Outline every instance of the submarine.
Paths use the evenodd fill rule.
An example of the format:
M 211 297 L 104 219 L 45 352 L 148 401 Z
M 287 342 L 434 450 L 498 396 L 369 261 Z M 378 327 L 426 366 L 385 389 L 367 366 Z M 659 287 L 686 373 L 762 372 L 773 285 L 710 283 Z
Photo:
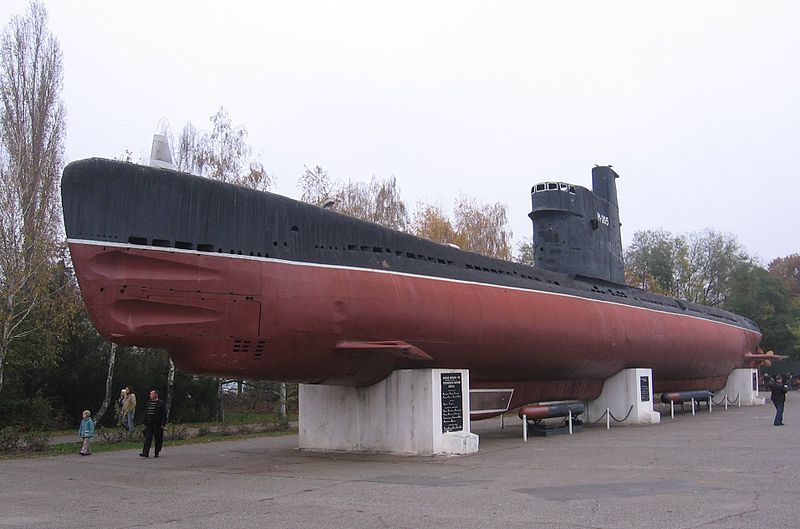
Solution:
M 473 418 L 485 418 L 531 402 L 593 399 L 600 395 L 604 381 L 625 368 L 652 367 L 654 392 L 721 389 L 734 369 L 751 365 L 762 335 L 751 320 L 726 311 L 644 291 L 624 283 L 616 173 L 610 165 L 592 168 L 592 189 L 557 181 L 538 183 L 531 190 L 535 267 L 480 255 L 271 193 L 262 192 L 166 168 L 93 158 L 70 163 L 64 170 L 61 187 L 67 241 L 83 300 L 93 323 L 101 336 L 120 345 L 160 348 L 168 352 L 178 368 L 190 374 L 352 386 L 372 386 L 397 369 L 448 368 L 470 370 Z

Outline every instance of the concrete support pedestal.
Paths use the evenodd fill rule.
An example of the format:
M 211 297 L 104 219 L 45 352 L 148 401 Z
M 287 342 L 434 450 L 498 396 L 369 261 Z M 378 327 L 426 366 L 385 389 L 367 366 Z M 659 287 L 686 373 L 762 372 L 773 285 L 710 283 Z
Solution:
M 612 419 L 610 424 L 656 424 L 660 422 L 660 413 L 653 411 L 652 369 L 646 368 L 633 368 L 623 370 L 605 381 L 601 395 L 595 400 L 586 402 L 586 422 L 593 423 L 601 419 L 608 409 L 615 418 L 621 420 L 621 423 L 617 423 Z
M 353 387 L 299 384 L 299 445 L 300 449 L 323 450 L 364 451 L 420 455 L 447 454 L 466 454 L 478 451 L 478 436 L 470 432 L 469 371 L 458 369 L 421 369 L 417 370 L 398 370 L 382 381 L 370 387 Z
M 742 406 L 746 406 L 765 405 L 766 399 L 758 395 L 758 370 L 753 368 L 740 368 L 732 371 L 728 378 L 725 388 L 714 393 L 717 400 L 724 397 L 728 399 L 729 405 L 737 405 L 737 396 Z

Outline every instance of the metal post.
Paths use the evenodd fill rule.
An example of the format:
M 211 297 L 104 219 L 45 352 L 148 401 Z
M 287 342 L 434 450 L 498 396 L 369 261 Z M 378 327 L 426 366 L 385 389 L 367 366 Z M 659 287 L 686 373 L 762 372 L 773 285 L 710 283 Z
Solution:
M 672 400 L 670 400 L 671 414 L 671 418 L 674 419 L 674 401 Z
M 709 395 L 708 406 L 709 413 L 712 413 L 712 408 L 713 404 L 712 399 L 714 397 L 710 396 Z
M 727 393 L 725 394 L 724 403 L 725 409 L 727 412 L 728 407 L 728 403 L 729 401 Z
M 572 435 L 573 433 L 572 416 L 572 412 L 570 408 L 568 417 L 569 427 L 569 434 Z
M 527 417 L 524 413 L 522 417 L 523 423 L 523 439 L 526 443 L 527 442 L 528 434 L 527 421 Z
M 610 429 L 610 408 L 607 408 L 606 413 L 606 422 L 607 430 Z
M 740 394 L 737 393 L 737 407 L 741 407 L 741 403 Z
M 693 398 L 691 399 L 692 409 L 692 414 L 694 417 L 695 413 L 695 399 Z
M 501 414 L 500 417 L 501 426 L 501 430 L 504 429 L 504 414 Z

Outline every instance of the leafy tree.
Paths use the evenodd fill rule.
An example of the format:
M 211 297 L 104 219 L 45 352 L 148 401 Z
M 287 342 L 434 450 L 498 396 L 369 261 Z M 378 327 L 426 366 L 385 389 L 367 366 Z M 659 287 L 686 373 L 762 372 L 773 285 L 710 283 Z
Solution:
M 751 264 L 753 260 L 733 235 L 721 233 L 708 229 L 702 232 L 690 234 L 687 239 L 687 253 L 679 259 L 679 266 L 676 276 L 680 283 L 678 291 L 684 299 L 710 306 L 723 306 L 730 290 L 729 285 L 734 273 L 743 265 Z
M 453 222 L 449 219 L 440 206 L 422 203 L 418 204 L 412 224 L 412 230 L 415 235 L 439 242 L 457 244 L 461 249 L 507 260 L 511 258 L 511 232 L 508 228 L 506 207 L 501 204 L 481 204 L 473 199 L 462 196 L 456 201 Z
M 662 230 L 636 232 L 631 243 L 625 250 L 626 281 L 649 291 L 665 294 L 710 306 L 723 306 L 730 291 L 730 286 L 733 275 L 743 265 L 753 264 L 754 260 L 732 235 L 709 230 L 677 236 Z
M 456 202 L 454 217 L 455 217 L 455 228 L 464 242 L 462 248 L 471 251 L 492 257 L 509 260 L 511 256 L 510 242 L 512 235 L 507 222 L 507 207 L 499 203 L 491 204 L 481 204 L 472 198 L 468 198 L 462 195 Z
M 678 263 L 686 251 L 685 240 L 681 237 L 674 237 L 664 230 L 645 230 L 636 232 L 630 244 L 625 251 L 626 279 L 628 283 L 649 291 L 671 295 L 678 295 L 678 287 L 676 275 L 678 268 Z
M 27 338 L 38 339 L 41 347 L 29 348 L 29 353 L 40 357 L 53 354 L 52 344 L 41 343 L 42 335 L 36 336 L 56 321 L 47 318 L 60 312 L 59 283 L 52 280 L 58 276 L 59 257 L 64 250 L 58 243 L 60 232 L 58 193 L 58 179 L 63 161 L 64 120 L 65 110 L 60 98 L 63 78 L 61 50 L 58 41 L 49 30 L 47 10 L 40 3 L 32 2 L 26 15 L 12 17 L 0 39 L 0 185 L 3 191 L 0 201 L 0 338 L 0 391 L 4 382 L 4 369 L 13 351 L 12 344 Z
M 782 283 L 787 292 L 791 310 L 794 316 L 788 323 L 789 330 L 794 338 L 794 349 L 797 356 L 800 356 L 800 254 L 793 254 L 786 257 L 775 259 L 769 264 L 768 269 L 771 275 L 778 278 Z
M 774 259 L 768 266 L 769 272 L 775 276 L 781 279 L 789 294 L 794 299 L 800 301 L 800 254 L 793 254 L 786 257 Z
M 729 287 L 730 292 L 726 300 L 725 309 L 750 318 L 760 327 L 763 336 L 761 347 L 766 350 L 773 350 L 782 354 L 787 353 L 795 357 L 800 353 L 800 335 L 797 331 L 800 320 L 800 306 L 792 302 L 791 294 L 780 279 L 763 268 L 750 263 L 745 263 L 734 272 Z
M 415 211 L 411 229 L 416 236 L 443 243 L 455 244 L 459 246 L 464 242 L 461 237 L 456 231 L 452 223 L 446 214 L 439 205 L 435 205 L 423 203 L 419 203 Z
M 535 249 L 532 241 L 523 241 L 518 244 L 517 249 L 517 253 L 515 257 L 514 256 L 514 261 L 531 266 L 534 266 L 534 261 Z

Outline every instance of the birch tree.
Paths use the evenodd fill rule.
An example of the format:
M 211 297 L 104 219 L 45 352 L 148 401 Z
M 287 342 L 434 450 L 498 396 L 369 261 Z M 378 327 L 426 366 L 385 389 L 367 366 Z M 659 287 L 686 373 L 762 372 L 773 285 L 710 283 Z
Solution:
M 51 269 L 59 250 L 59 236 L 58 177 L 62 168 L 65 112 L 61 96 L 63 77 L 62 55 L 58 41 L 48 28 L 48 14 L 42 4 L 32 2 L 26 15 L 12 17 L 0 39 L 0 184 L 2 188 L 0 195 L 0 342 L 0 391 L 3 386 L 5 367 L 15 342 L 36 332 L 42 323 L 34 323 L 32 317 L 53 299 Z
M 313 204 L 321 207 L 329 203 L 334 200 L 334 186 L 327 171 L 317 164 L 312 168 L 304 167 L 305 170 L 298 183 L 301 194 L 300 200 L 306 203 Z
M 270 189 L 274 183 L 274 179 L 265 169 L 263 165 L 252 156 L 252 148 L 247 141 L 247 131 L 245 127 L 234 125 L 227 111 L 222 107 L 210 118 L 211 130 L 205 131 L 197 129 L 192 123 L 186 123 L 178 137 L 177 153 L 173 156 L 179 170 L 262 191 Z
M 417 206 L 412 224 L 412 231 L 415 235 L 439 242 L 455 244 L 463 250 L 470 251 L 491 257 L 508 260 L 511 258 L 511 239 L 512 235 L 507 222 L 507 207 L 501 204 L 484 204 L 462 195 L 455 203 L 454 219 L 450 219 L 440 206 L 421 203 Z
M 185 125 L 178 136 L 176 150 L 172 157 L 179 170 L 265 192 L 274 185 L 274 178 L 266 170 L 263 165 L 252 156 L 253 150 L 247 140 L 247 131 L 245 127 L 233 124 L 228 112 L 222 107 L 210 117 L 211 129 L 207 131 L 200 130 L 190 122 Z M 173 388 L 175 373 L 175 365 L 170 357 L 166 399 L 168 414 L 173 398 Z M 223 379 L 218 379 L 218 417 L 220 421 L 224 420 L 222 388 L 227 381 Z
M 105 392 L 105 396 L 100 408 L 94 416 L 94 422 L 98 424 L 109 407 L 112 391 L 112 383 L 116 358 L 117 344 L 111 342 L 110 350 L 110 354 L 106 379 Z

